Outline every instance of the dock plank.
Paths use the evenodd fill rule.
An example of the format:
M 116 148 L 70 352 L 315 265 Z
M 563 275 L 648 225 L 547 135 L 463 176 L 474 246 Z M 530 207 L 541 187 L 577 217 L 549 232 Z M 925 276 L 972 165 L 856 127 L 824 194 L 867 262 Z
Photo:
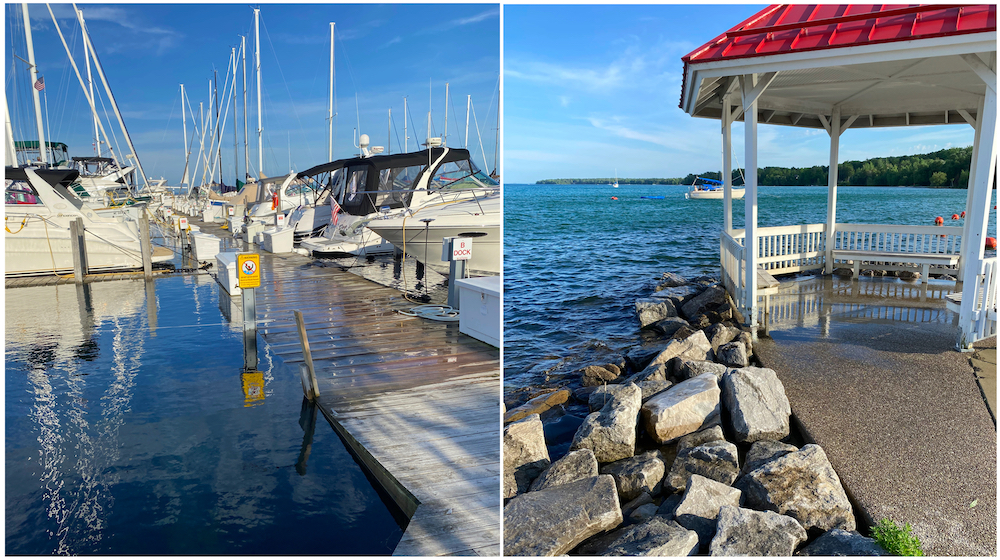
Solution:
M 498 350 L 459 332 L 456 323 L 437 322 L 403 315 L 397 312 L 415 306 L 394 289 L 385 288 L 334 267 L 315 266 L 306 256 L 261 254 L 262 285 L 255 293 L 260 332 L 270 350 L 292 365 L 304 361 L 292 313 L 297 309 L 303 315 L 321 394 L 318 404 L 328 419 L 380 481 L 398 503 L 414 498 L 418 503 L 394 555 L 500 555 L 500 374 Z M 404 511 L 413 506 L 399 503 Z

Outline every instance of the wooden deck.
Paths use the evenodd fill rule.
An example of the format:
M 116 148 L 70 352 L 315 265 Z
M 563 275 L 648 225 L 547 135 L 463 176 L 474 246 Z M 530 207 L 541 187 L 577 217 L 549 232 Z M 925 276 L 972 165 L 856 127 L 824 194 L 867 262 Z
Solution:
M 293 316 L 295 309 L 303 314 L 320 390 L 319 408 L 362 463 L 411 520 L 393 554 L 426 556 L 449 555 L 500 556 L 500 374 L 498 350 L 459 332 L 457 323 L 443 323 L 402 315 L 397 312 L 415 306 L 398 292 L 332 267 L 313 266 L 312 259 L 294 254 L 275 255 L 260 251 L 262 282 L 255 295 L 261 335 L 271 351 L 292 365 L 304 361 Z M 225 235 L 229 232 L 214 233 L 212 225 L 203 225 L 202 232 Z

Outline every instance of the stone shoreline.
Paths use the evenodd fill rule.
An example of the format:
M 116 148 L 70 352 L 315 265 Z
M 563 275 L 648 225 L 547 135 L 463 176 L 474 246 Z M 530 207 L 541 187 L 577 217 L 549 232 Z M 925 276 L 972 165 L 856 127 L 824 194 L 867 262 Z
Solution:
M 649 556 L 714 555 L 885 555 L 884 549 L 857 532 L 853 508 L 834 470 L 819 445 L 803 445 L 790 426 L 791 409 L 776 372 L 758 366 L 750 333 L 739 328 L 744 321 L 723 288 L 711 278 L 701 277 L 690 281 L 666 272 L 650 297 L 636 301 L 636 312 L 647 341 L 602 364 L 589 365 L 529 395 L 529 401 L 505 403 L 504 455 L 504 555 L 645 555 Z

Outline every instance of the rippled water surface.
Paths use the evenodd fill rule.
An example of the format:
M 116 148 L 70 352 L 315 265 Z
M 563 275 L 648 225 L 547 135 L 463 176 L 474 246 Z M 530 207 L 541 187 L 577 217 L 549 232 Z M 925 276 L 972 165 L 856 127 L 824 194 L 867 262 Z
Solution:
M 132 281 L 10 289 L 5 293 L 6 554 L 29 554 L 390 554 L 402 534 L 399 523 L 321 414 L 304 406 L 298 372 L 272 355 L 261 341 L 259 373 L 243 374 L 242 333 L 222 318 L 218 286 L 209 276 L 178 276 L 147 283 Z
M 633 301 L 649 292 L 662 272 L 669 271 L 689 277 L 719 274 L 719 237 L 723 223 L 722 200 L 685 200 L 683 186 L 621 186 L 618 190 L 606 185 L 506 185 L 504 193 L 504 311 L 504 371 L 505 389 L 544 382 L 546 372 L 569 368 L 640 340 Z M 839 187 L 838 192 L 838 223 L 916 224 L 932 225 L 935 216 L 944 216 L 948 225 L 962 225 L 947 218 L 965 208 L 967 191 L 947 189 Z M 826 222 L 826 187 L 762 187 L 758 195 L 758 223 L 762 227 Z M 734 227 L 743 228 L 744 200 L 734 200 Z M 989 235 L 996 237 L 995 210 L 991 215 Z M 642 199 L 662 195 L 662 199 Z

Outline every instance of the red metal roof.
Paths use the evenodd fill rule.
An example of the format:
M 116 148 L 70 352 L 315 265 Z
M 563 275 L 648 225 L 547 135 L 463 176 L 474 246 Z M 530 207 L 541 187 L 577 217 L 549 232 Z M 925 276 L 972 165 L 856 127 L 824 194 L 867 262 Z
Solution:
M 996 5 L 772 5 L 682 58 L 686 68 L 688 64 L 816 50 L 983 32 L 996 31 Z

